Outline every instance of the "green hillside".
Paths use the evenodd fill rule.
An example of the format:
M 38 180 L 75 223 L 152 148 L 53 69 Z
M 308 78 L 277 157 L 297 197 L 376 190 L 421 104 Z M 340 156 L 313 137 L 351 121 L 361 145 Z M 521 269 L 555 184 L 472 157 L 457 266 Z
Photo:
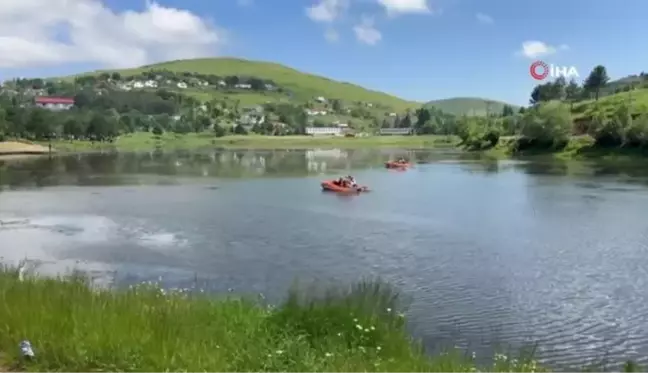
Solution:
M 573 115 L 575 120 L 592 117 L 596 113 L 601 113 L 606 116 L 611 117 L 620 105 L 624 104 L 629 106 L 632 112 L 636 114 L 648 111 L 648 88 L 637 89 L 627 92 L 622 92 L 601 97 L 598 101 L 592 99 L 577 102 L 571 105 Z
M 505 105 L 511 106 L 516 110 L 520 108 L 516 105 L 511 105 L 504 102 L 481 98 L 465 97 L 457 97 L 455 98 L 451 98 L 431 101 L 425 104 L 426 107 L 434 107 L 450 114 L 459 115 L 465 115 L 478 116 L 485 115 L 489 112 L 494 113 L 501 113 Z
M 613 95 L 619 93 L 623 91 L 627 91 L 633 88 L 635 89 L 640 88 L 648 88 L 648 80 L 644 72 L 640 74 L 630 75 L 619 79 L 608 82 L 605 86 L 601 89 L 600 96 L 606 96 Z
M 389 109 L 396 111 L 405 111 L 406 109 L 420 107 L 420 103 L 407 101 L 385 93 L 366 89 L 350 83 L 336 81 L 323 77 L 303 72 L 275 63 L 248 60 L 233 58 L 205 58 L 201 59 L 181 60 L 149 65 L 132 69 L 117 70 L 124 77 L 140 74 L 145 71 L 156 70 L 166 70 L 178 73 L 189 72 L 199 74 L 208 74 L 220 76 L 243 76 L 254 77 L 273 81 L 288 93 L 282 94 L 269 92 L 264 94 L 246 93 L 239 93 L 247 104 L 263 103 L 269 101 L 286 100 L 300 102 L 311 100 L 315 97 L 322 96 L 328 99 L 337 99 L 348 102 L 357 102 L 372 103 L 376 108 Z M 214 91 L 192 92 L 203 99 L 212 96 L 223 96 L 223 92 Z M 98 74 L 104 72 L 114 72 L 115 70 L 105 70 L 80 74 L 85 75 Z M 237 93 L 228 92 L 229 96 L 238 95 Z

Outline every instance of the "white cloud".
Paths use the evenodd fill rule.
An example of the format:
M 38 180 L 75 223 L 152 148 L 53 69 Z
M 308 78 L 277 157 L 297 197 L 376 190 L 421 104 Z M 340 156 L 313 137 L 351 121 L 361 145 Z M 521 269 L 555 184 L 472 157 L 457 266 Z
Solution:
M 481 13 L 477 13 L 476 15 L 477 21 L 483 24 L 493 24 L 494 22 L 493 18 L 490 16 L 486 14 Z
M 384 7 L 389 15 L 393 16 L 399 14 L 427 13 L 431 13 L 432 11 L 428 4 L 428 0 L 377 0 L 378 3 Z
M 567 45 L 563 44 L 558 47 L 553 46 L 541 41 L 526 41 L 522 43 L 522 49 L 515 54 L 533 59 L 554 54 L 559 50 L 568 50 L 569 48 Z
M 339 33 L 334 29 L 330 28 L 326 30 L 324 35 L 326 40 L 331 43 L 334 43 L 338 41 L 339 39 Z
M 314 21 L 318 22 L 329 23 L 333 22 L 343 15 L 348 7 L 348 0 L 319 0 L 319 3 L 310 7 L 306 9 L 306 13 L 309 18 Z
M 166 7 L 154 2 L 147 2 L 144 10 L 116 12 L 108 8 L 99 0 L 0 0 L 0 68 L 44 66 L 74 62 L 96 63 L 106 67 L 132 67 L 163 60 L 203 57 L 215 54 L 225 41 L 224 31 L 216 29 L 210 22 L 187 10 Z
M 369 45 L 374 45 L 378 43 L 382 38 L 382 34 L 374 26 L 374 22 L 373 18 L 369 17 L 363 17 L 361 23 L 353 27 L 353 29 L 357 39 L 360 42 Z

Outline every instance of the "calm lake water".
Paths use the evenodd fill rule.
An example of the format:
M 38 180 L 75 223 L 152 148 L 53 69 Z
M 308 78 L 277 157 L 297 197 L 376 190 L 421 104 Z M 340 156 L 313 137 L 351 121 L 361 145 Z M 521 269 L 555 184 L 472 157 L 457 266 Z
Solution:
M 542 361 L 561 368 L 593 361 L 648 357 L 648 168 L 641 164 L 615 164 L 545 161 L 497 161 L 466 159 L 464 155 L 447 151 L 363 150 L 312 150 L 308 151 L 225 151 L 173 153 L 75 155 L 0 163 L 0 257 L 13 264 L 27 257 L 33 271 L 49 274 L 79 266 L 101 282 L 133 283 L 161 279 L 166 286 L 188 286 L 198 280 L 211 291 L 264 294 L 271 299 L 284 295 L 294 280 L 345 283 L 376 275 L 400 287 L 412 300 L 409 316 L 413 332 L 431 349 L 454 344 L 484 355 L 494 346 L 537 346 Z M 321 192 L 319 182 L 329 175 L 351 174 L 374 189 L 371 193 L 347 198 Z M 406 172 L 384 170 L 382 162 L 400 155 L 417 160 L 417 167 Z

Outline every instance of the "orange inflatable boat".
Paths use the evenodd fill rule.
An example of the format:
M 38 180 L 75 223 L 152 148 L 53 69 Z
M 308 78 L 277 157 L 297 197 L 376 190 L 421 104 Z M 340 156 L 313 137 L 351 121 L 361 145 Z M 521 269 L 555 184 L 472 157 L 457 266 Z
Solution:
M 405 169 L 410 167 L 410 163 L 408 162 L 403 162 L 389 161 L 385 163 L 385 167 L 387 168 L 394 169 Z
M 321 186 L 324 191 L 328 191 L 340 193 L 356 193 L 367 192 L 370 190 L 366 186 L 348 187 L 344 187 L 338 184 L 336 180 L 328 180 L 321 182 Z

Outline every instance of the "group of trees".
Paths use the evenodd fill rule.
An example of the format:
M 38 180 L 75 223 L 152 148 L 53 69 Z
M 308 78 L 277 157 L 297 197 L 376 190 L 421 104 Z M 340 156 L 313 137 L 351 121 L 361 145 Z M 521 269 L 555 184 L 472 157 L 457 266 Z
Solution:
M 555 103 L 535 105 L 521 113 L 505 117 L 464 117 L 457 119 L 457 133 L 466 147 L 470 149 L 484 149 L 496 146 L 501 136 L 514 136 L 512 144 L 514 152 L 531 148 L 549 149 L 561 149 L 567 145 L 570 137 L 574 134 L 574 124 L 571 111 L 567 103 Z M 585 133 L 593 138 L 597 147 L 635 147 L 648 148 L 648 112 L 638 113 L 632 113 L 629 106 L 625 104 L 621 104 L 616 107 L 615 112 L 609 115 L 599 112 L 590 120 L 584 129 Z
M 448 135 L 457 134 L 457 118 L 454 116 L 434 107 L 421 107 L 415 113 L 415 118 L 413 122 L 406 115 L 403 127 L 406 127 L 411 121 L 416 134 L 429 134 Z
M 593 138 L 597 146 L 604 147 L 614 146 L 635 147 L 648 147 L 648 110 L 631 106 L 632 102 L 618 101 L 611 112 L 598 105 L 601 94 L 606 88 L 610 79 L 604 66 L 600 65 L 595 67 L 581 85 L 573 80 L 569 82 L 562 78 L 536 86 L 531 93 L 530 101 L 531 107 L 521 108 L 516 114 L 511 107 L 505 106 L 501 115 L 482 117 L 463 117 L 457 119 L 457 133 L 466 147 L 474 149 L 482 149 L 491 147 L 497 144 L 501 136 L 513 136 L 513 150 L 524 150 L 530 148 L 561 148 L 566 146 L 572 135 L 587 134 Z M 573 113 L 574 103 L 594 98 L 594 104 L 575 124 Z M 634 86 L 628 85 L 621 90 L 632 90 Z M 648 77 L 640 76 L 648 83 Z
M 610 81 L 606 68 L 601 65 L 597 65 L 589 74 L 582 84 L 580 84 L 574 80 L 567 82 L 565 78 L 560 77 L 553 81 L 538 85 L 532 91 L 530 97 L 530 104 L 533 105 L 545 102 L 557 100 L 568 102 L 572 105 L 575 102 L 592 99 L 598 100 Z M 633 80 L 613 90 L 608 90 L 610 94 L 630 91 L 636 88 L 648 88 L 648 75 L 642 72 L 638 77 L 638 80 Z
M 202 104 L 193 98 L 166 91 L 148 92 L 127 92 L 113 91 L 108 94 L 99 94 L 85 90 L 75 94 L 75 105 L 71 110 L 52 111 L 21 102 L 16 97 L 0 96 L 0 138 L 23 138 L 37 140 L 56 138 L 85 139 L 96 141 L 110 141 L 120 134 L 140 131 L 153 132 L 159 134 L 165 132 L 186 133 L 194 131 L 199 132 L 212 128 L 217 134 L 223 134 L 224 130 L 217 124 L 216 119 L 225 118 L 226 112 L 219 102 Z

